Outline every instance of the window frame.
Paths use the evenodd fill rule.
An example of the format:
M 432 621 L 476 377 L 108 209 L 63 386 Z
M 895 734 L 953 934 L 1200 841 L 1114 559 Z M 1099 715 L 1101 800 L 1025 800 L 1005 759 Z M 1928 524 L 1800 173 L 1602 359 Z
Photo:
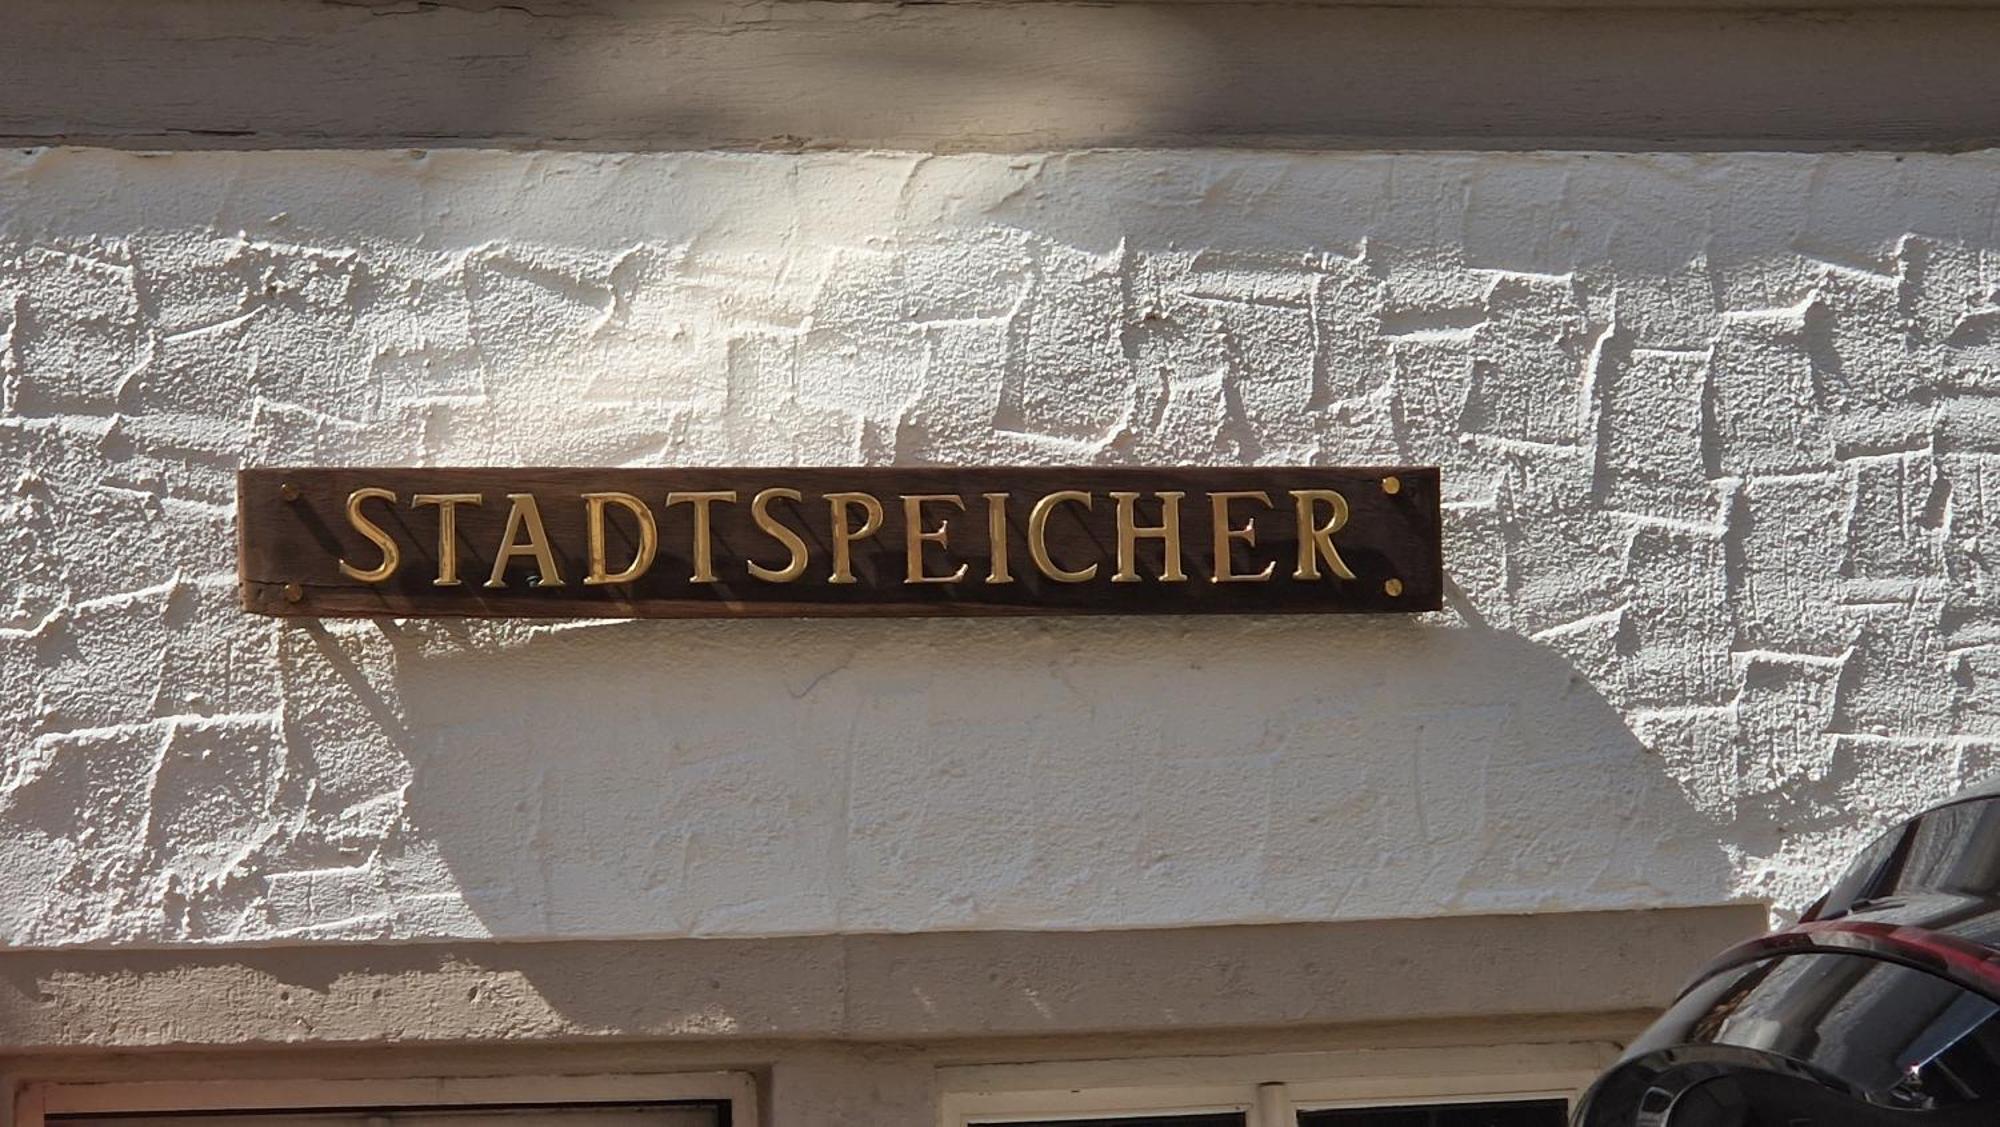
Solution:
M 1242 1111 L 1246 1127 L 1295 1127 L 1299 1110 L 1559 1098 L 1573 1105 L 1599 1073 L 1617 1059 L 1621 1047 L 1609 1041 L 1564 1042 L 1349 1050 L 1214 1057 L 1147 1058 L 960 1067 L 940 1069 L 940 1127 L 973 1127 L 1041 1119 L 1104 1118 Z
M 1431 1095 L 1386 1101 L 1382 1099 L 1294 1100 L 1290 1106 L 1293 1114 L 1324 1110 L 1362 1110 L 1374 1108 L 1394 1108 L 1414 1106 L 1435 1107 L 1457 1104 L 1484 1104 L 1518 1102 L 1562 1101 L 1566 1112 L 1573 1112 L 1581 1092 L 1572 1089 L 1541 1091 L 1484 1092 L 1449 1095 Z
M 47 1127 L 47 1116 L 76 1115 L 271 1112 L 392 1107 L 417 1109 L 491 1105 L 537 1106 L 698 1102 L 726 1104 L 730 1123 L 743 1127 L 759 1124 L 755 1077 L 743 1072 L 719 1071 L 651 1074 L 363 1079 L 229 1079 L 126 1081 L 27 1081 L 16 1089 L 14 1127 Z

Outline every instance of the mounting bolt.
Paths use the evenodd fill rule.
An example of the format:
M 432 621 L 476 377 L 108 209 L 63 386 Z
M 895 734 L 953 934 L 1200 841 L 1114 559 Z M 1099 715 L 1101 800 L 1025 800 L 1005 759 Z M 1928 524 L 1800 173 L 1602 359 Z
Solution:
M 282 499 L 287 502 L 295 502 L 299 500 L 301 495 L 299 488 L 294 483 L 286 482 L 280 485 L 279 492 Z
M 1403 591 L 1403 584 L 1401 580 L 1397 578 L 1390 578 L 1384 582 L 1383 588 L 1386 594 L 1391 597 L 1399 597 Z
M 303 601 L 305 594 L 303 587 L 297 583 L 287 583 L 282 590 L 287 602 L 298 603 Z
M 1394 495 L 1400 493 L 1401 485 L 1400 478 L 1394 475 L 1384 476 L 1381 482 L 1381 487 L 1384 493 Z

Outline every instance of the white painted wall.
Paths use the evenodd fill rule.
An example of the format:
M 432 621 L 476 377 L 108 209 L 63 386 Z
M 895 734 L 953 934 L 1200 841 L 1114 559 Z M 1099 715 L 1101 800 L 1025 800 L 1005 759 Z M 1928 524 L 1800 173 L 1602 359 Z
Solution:
M 1995 768 L 2000 693 L 2000 156 L 1263 155 L 1113 151 L 1060 157 L 862 155 L 178 154 L 41 151 L 0 156 L 0 935 L 15 945 L 498 936 L 735 934 L 982 927 L 1074 928 L 1703 903 L 1749 895 L 1800 904 L 1873 825 Z M 1452 611 L 1426 619 L 671 623 L 350 622 L 291 626 L 239 613 L 233 594 L 232 472 L 241 464 L 1348 463 L 1438 462 L 1445 470 Z

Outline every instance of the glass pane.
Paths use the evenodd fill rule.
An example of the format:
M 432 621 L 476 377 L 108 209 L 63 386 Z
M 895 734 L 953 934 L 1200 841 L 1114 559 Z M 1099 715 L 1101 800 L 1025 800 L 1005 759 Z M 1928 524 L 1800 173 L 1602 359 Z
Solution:
M 995 1122 L 991 1127 L 1244 1127 L 1247 1117 L 1241 1112 L 1203 1114 L 1048 1120 L 1023 1122 L 1017 1121 Z
M 1332 1109 L 1303 1111 L 1297 1114 L 1298 1127 L 1566 1127 L 1567 1101 L 1555 1100 L 1513 1101 Z
M 50 1127 L 719 1127 L 725 1121 L 719 1104 L 687 1104 L 527 1107 L 445 1107 L 410 1110 L 372 1109 L 349 1111 L 317 1111 L 203 1112 L 109 1116 L 49 1116 Z

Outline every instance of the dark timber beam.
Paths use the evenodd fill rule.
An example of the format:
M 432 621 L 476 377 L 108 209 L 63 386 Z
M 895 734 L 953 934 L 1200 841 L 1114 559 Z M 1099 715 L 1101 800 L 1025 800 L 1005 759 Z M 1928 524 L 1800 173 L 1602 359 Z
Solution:
M 1012 152 L 1099 146 L 1390 147 L 1705 149 L 1966 149 L 2000 141 L 2000 99 L 1992 95 L 2000 6 L 1929 7 L 1876 0 L 1835 10 L 1797 7 L 1797 0 L 1658 8 L 1611 0 L 1572 6 L 1210 3 L 920 3 L 675 0 L 439 4 L 246 0 L 15 0 L 0 34 L 0 144 L 194 148 L 491 146 L 604 150 L 859 147 Z

